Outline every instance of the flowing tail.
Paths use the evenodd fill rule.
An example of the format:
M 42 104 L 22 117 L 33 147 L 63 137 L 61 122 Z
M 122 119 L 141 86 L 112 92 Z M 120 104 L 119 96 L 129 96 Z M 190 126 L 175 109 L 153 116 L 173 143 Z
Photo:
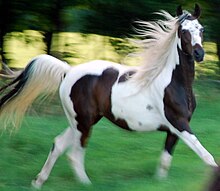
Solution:
M 35 99 L 41 94 L 47 96 L 57 91 L 60 85 L 66 74 L 71 68 L 68 64 L 48 55 L 41 55 L 36 57 L 31 61 L 29 63 L 21 74 L 11 82 L 0 89 L 0 94 L 3 95 L 5 91 L 7 92 L 0 100 L 0 117 L 1 127 L 6 128 L 10 124 L 14 127 L 19 127 L 24 115 L 28 108 Z

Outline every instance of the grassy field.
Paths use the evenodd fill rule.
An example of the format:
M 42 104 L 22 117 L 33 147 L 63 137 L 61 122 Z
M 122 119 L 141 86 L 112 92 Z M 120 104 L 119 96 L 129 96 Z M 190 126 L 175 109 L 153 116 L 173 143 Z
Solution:
M 127 190 L 132 191 L 154 190 L 161 191 L 175 190 L 180 191 L 202 191 L 210 178 L 211 171 L 181 140 L 177 145 L 173 161 L 168 179 L 163 181 L 159 181 L 154 178 L 154 174 L 164 142 L 165 134 L 160 132 L 146 133 L 133 133 L 122 130 L 109 123 L 107 120 L 103 119 L 94 127 L 92 135 L 88 145 L 86 160 L 86 169 L 93 183 L 93 186 L 85 186 L 81 184 L 75 179 L 66 159 L 65 155 L 59 159 L 51 175 L 42 190 L 45 191 L 75 190 L 79 191 L 123 191 Z M 54 137 L 61 132 L 67 125 L 65 117 L 61 116 L 43 115 L 35 115 L 26 116 L 21 129 L 17 132 L 12 134 L 4 132 L 0 138 L 0 151 L 1 155 L 0 160 L 0 191 L 14 191 L 31 190 L 30 185 L 31 181 L 39 171 L 45 161 Z M 220 131 L 219 123 L 220 107 L 220 90 L 219 85 L 213 82 L 197 81 L 195 85 L 196 89 L 196 94 L 198 102 L 198 106 L 192 121 L 191 125 L 194 131 L 204 145 L 215 157 L 218 162 L 220 158 L 220 143 L 219 139 Z
M 211 168 L 205 165 L 197 155 L 193 152 L 181 141 L 177 145 L 171 167 L 169 176 L 167 180 L 161 181 L 154 178 L 155 170 L 164 144 L 165 134 L 160 132 L 144 133 L 133 133 L 122 130 L 114 126 L 105 119 L 103 119 L 94 127 L 91 138 L 88 145 L 85 164 L 93 185 L 89 186 L 85 186 L 79 183 L 74 176 L 69 166 L 68 161 L 64 155 L 58 160 L 48 180 L 43 187 L 41 191 L 68 191 L 72 190 L 81 191 L 172 191 L 203 191 L 211 177 Z M 16 132 L 3 132 L 0 137 L 0 191 L 23 191 L 32 190 L 30 184 L 42 167 L 53 142 L 54 137 L 64 130 L 67 126 L 66 118 L 62 114 L 59 105 L 56 100 L 45 107 L 39 107 L 37 103 L 29 114 L 25 118 L 21 128 Z M 209 51 L 204 64 L 197 64 L 197 69 L 195 86 L 195 90 L 197 101 L 197 108 L 191 123 L 192 128 L 199 139 L 202 143 L 214 156 L 220 163 L 220 143 L 219 139 L 220 131 L 220 83 L 213 80 L 219 79 L 219 71 L 216 64 L 217 60 L 214 53 L 215 49 L 212 50 L 215 45 L 211 43 L 206 43 L 205 46 Z M 90 59 L 96 59 L 94 55 L 101 56 L 97 58 L 120 61 L 123 52 L 113 53 L 112 48 L 109 43 L 101 50 L 106 52 L 100 52 L 100 47 L 104 41 L 109 41 L 108 37 L 90 36 L 84 37 L 78 34 L 70 35 L 64 42 L 66 48 L 63 52 L 69 60 L 73 64 Z M 28 57 L 32 57 L 42 51 L 37 52 L 32 49 L 34 47 L 27 44 L 26 48 L 18 49 L 27 52 L 29 46 L 32 53 L 22 57 L 25 53 L 13 51 L 9 52 L 12 60 L 11 66 L 15 66 L 16 63 L 21 67 Z M 75 46 L 75 54 L 82 53 L 77 57 L 68 57 L 67 53 L 71 52 L 70 55 L 74 55 L 70 47 L 71 43 L 67 40 L 76 37 L 79 41 L 73 45 L 86 43 L 89 38 L 95 38 L 98 45 L 92 53 L 93 43 L 88 43 L 89 47 Z M 8 42 L 9 46 L 18 47 L 22 47 L 16 39 Z M 42 45 L 39 41 L 35 41 L 35 49 L 43 49 Z M 20 38 L 26 41 L 29 38 L 25 37 Z M 118 42 L 119 39 L 112 39 Z

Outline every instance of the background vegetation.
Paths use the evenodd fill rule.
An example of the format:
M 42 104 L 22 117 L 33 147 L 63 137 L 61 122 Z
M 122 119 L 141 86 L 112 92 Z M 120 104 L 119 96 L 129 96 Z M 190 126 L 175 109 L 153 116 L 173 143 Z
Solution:
M 104 59 L 129 64 L 137 64 L 137 59 L 126 56 L 136 49 L 126 39 L 135 33 L 132 31 L 133 21 L 137 19 L 149 20 L 154 18 L 152 12 L 162 9 L 166 10 L 175 16 L 175 9 L 180 3 L 186 10 L 193 10 L 195 1 L 171 0 L 165 3 L 161 0 L 152 1 L 148 0 L 70 0 L 40 0 L 36 1 L 22 0 L 0 0 L 0 61 L 5 63 L 14 68 L 23 68 L 30 58 L 42 53 L 51 54 L 73 65 L 95 59 Z M 88 145 L 86 160 L 86 168 L 94 185 L 88 187 L 81 184 L 75 179 L 64 156 L 59 159 L 48 181 L 42 190 L 49 191 L 71 190 L 92 191 L 121 191 L 125 190 L 134 191 L 144 190 L 159 191 L 175 190 L 180 191 L 203 191 L 211 177 L 211 171 L 181 140 L 177 145 L 168 179 L 164 181 L 159 181 L 154 178 L 154 174 L 163 145 L 165 133 L 130 133 L 117 128 L 103 118 L 95 127 Z M 36 101 L 25 118 L 21 128 L 16 132 L 3 132 L 0 138 L 0 191 L 21 191 L 32 190 L 29 183 L 37 174 L 45 161 L 53 140 L 67 125 L 59 101 L 56 97 L 40 104 Z M 199 0 L 202 10 L 201 22 L 205 27 L 204 45 L 206 52 L 205 63 L 196 64 L 196 80 L 194 86 L 198 105 L 191 124 L 192 128 L 205 147 L 215 156 L 216 160 L 220 162 L 219 121 L 220 112 L 219 55 L 219 42 L 220 26 L 218 25 L 220 0 Z M 0 80 L 1 85 L 6 80 Z
M 139 19 L 144 20 L 149 20 L 155 17 L 152 13 L 161 9 L 167 10 L 174 16 L 177 5 L 182 5 L 184 9 L 193 10 L 195 2 L 186 0 L 171 0 L 165 3 L 161 0 L 152 1 L 150 0 L 123 0 L 119 1 L 115 0 L 40 0 L 36 1 L 22 0 L 0 0 L 0 60 L 14 67 L 23 67 L 30 58 L 41 53 L 45 53 L 54 55 L 73 64 L 78 64 L 82 61 L 91 59 L 102 58 L 112 59 L 116 57 L 116 61 L 120 61 L 126 55 L 133 50 L 126 40 L 126 38 L 134 34 L 133 28 L 135 20 Z M 199 0 L 199 3 L 202 8 L 202 12 L 201 21 L 206 30 L 204 40 L 216 43 L 217 53 L 219 58 L 220 41 L 219 39 L 220 29 L 218 22 L 220 15 L 219 9 L 220 5 L 220 0 Z M 106 56 L 104 51 L 109 48 L 109 44 L 113 51 L 114 55 Z M 24 50 L 20 49 L 22 42 L 26 47 Z M 85 55 L 79 53 L 88 51 Z M 77 52 L 79 46 L 83 47 Z M 90 53 L 89 57 L 86 56 L 89 51 Z M 84 57 L 88 57 L 86 59 L 79 59 Z M 88 42 L 90 44 L 85 49 Z M 100 51 L 100 55 L 95 53 Z M 102 35 L 98 37 L 95 35 Z M 94 51 L 93 57 L 91 55 Z

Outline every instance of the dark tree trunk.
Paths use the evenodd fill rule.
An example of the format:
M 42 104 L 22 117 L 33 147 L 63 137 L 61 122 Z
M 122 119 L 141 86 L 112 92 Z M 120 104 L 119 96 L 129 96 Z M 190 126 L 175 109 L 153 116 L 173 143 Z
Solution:
M 52 40 L 53 32 L 49 31 L 51 32 L 45 32 L 44 35 L 44 42 L 46 45 L 46 52 L 49 56 L 51 53 L 51 48 Z
M 6 61 L 4 47 L 4 36 L 6 35 L 10 25 L 11 11 L 11 1 L 6 1 L 2 0 L 1 2 L 0 0 L 0 50 L 1 62 L 4 62 L 6 65 Z

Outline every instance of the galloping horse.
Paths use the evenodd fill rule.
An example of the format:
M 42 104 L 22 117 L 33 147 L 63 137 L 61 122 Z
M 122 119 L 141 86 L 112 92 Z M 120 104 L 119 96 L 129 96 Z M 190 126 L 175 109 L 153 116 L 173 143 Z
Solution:
M 158 176 L 162 177 L 166 176 L 171 163 L 172 155 L 174 146 L 179 138 L 183 140 L 205 163 L 212 166 L 218 166 L 211 154 L 203 147 L 190 128 L 189 123 L 196 104 L 192 88 L 192 84 L 194 79 L 194 61 L 201 62 L 204 57 L 204 51 L 202 45 L 202 39 L 203 27 L 198 21 L 200 14 L 200 8 L 196 3 L 193 15 L 179 7 L 177 9 L 177 16 L 173 17 L 165 11 L 159 12 L 165 19 L 149 22 L 140 22 L 141 29 L 139 28 L 140 35 L 146 39 L 139 42 L 144 48 L 143 55 L 143 63 L 136 67 L 130 67 L 111 62 L 98 60 L 86 63 L 73 67 L 49 55 L 41 55 L 33 59 L 19 76 L 11 82 L 0 89 L 0 92 L 7 91 L 4 96 L 0 99 L 0 119 L 5 127 L 10 124 L 18 126 L 27 109 L 36 97 L 41 94 L 48 95 L 59 90 L 61 102 L 69 123 L 69 127 L 61 134 L 55 138 L 55 141 L 44 166 L 32 184 L 39 189 L 47 179 L 58 157 L 66 150 L 72 166 L 80 180 L 85 183 L 91 183 L 85 171 L 84 164 L 85 147 L 91 130 L 91 127 L 103 117 L 105 117 L 122 128 L 132 131 L 165 131 L 167 134 L 164 150 L 161 156 L 161 160 L 157 172 Z

